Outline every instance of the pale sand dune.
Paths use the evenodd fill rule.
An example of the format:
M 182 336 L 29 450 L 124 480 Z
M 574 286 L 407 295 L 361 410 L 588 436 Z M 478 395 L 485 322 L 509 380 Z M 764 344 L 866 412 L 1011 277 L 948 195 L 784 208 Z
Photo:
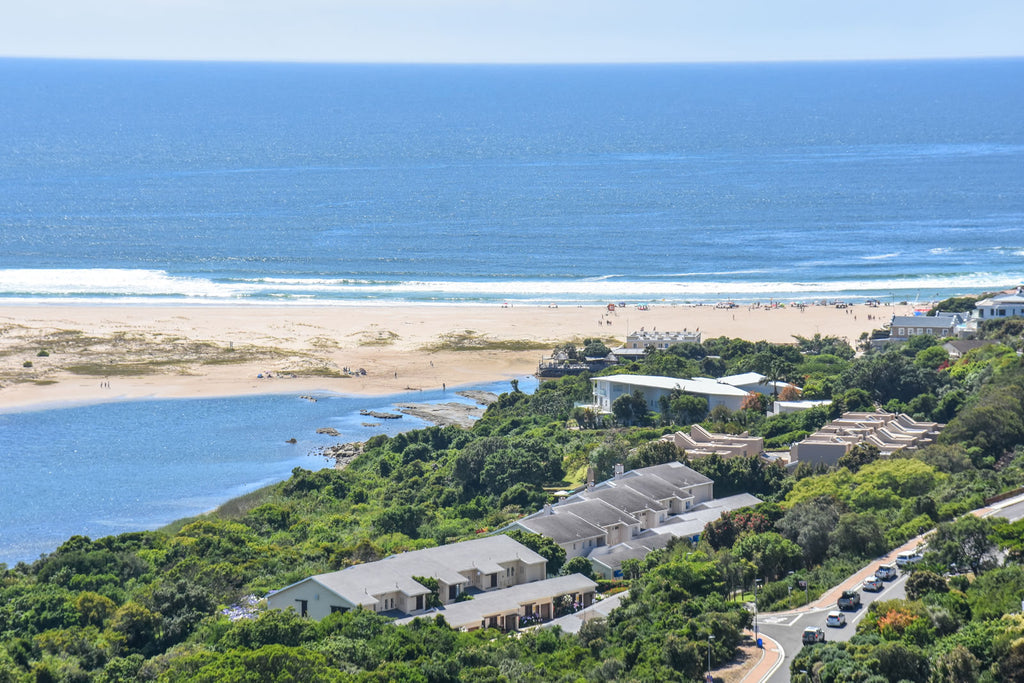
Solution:
M 893 313 L 908 314 L 910 306 L 838 309 L 830 307 L 766 309 L 695 307 L 679 305 L 652 306 L 645 312 L 629 306 L 608 314 L 603 307 L 491 306 L 239 306 L 46 305 L 0 305 L 0 408 L 155 397 L 201 397 L 323 390 L 356 395 L 386 395 L 412 389 L 450 388 L 532 374 L 545 350 L 425 351 L 448 334 L 472 333 L 491 341 L 531 341 L 549 347 L 561 342 L 599 336 L 612 346 L 623 341 L 628 329 L 700 330 L 706 338 L 721 336 L 792 343 L 792 336 L 833 335 L 856 341 L 861 334 L 888 321 Z M 99 376 L 71 374 L 62 369 L 81 363 L 150 363 L 163 359 L 149 374 Z M 343 377 L 301 375 L 296 378 L 276 378 L 278 372 L 315 368 L 365 368 L 366 375 Z M 265 354 L 259 361 L 202 363 L 209 353 L 223 360 Z M 257 379 L 257 373 L 270 371 L 275 379 Z M 40 347 L 52 351 L 49 357 L 35 356 Z M 189 344 L 205 343 L 197 352 Z

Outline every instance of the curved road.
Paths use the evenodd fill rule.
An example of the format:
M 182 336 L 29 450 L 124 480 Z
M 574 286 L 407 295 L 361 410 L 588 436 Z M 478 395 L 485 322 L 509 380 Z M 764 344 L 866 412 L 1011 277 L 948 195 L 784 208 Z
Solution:
M 782 647 L 784 654 L 781 664 L 768 677 L 760 679 L 769 683 L 784 683 L 790 680 L 790 665 L 802 646 L 802 630 L 808 626 L 820 626 L 826 631 L 826 641 L 847 641 L 855 634 L 857 623 L 866 613 L 868 605 L 876 600 L 900 599 L 905 598 L 905 574 L 885 584 L 885 588 L 880 593 L 870 593 L 859 589 L 863 580 L 872 575 L 879 565 L 893 563 L 897 554 L 906 550 L 915 550 L 931 530 L 871 563 L 835 587 L 827 591 L 817 600 L 805 607 L 788 612 L 760 614 L 758 618 L 759 632 L 773 639 Z M 861 594 L 862 606 L 855 612 L 847 612 L 847 626 L 840 628 L 830 628 L 825 625 L 825 619 L 828 612 L 837 609 L 836 601 L 842 591 L 856 588 Z M 972 512 L 980 517 L 999 516 L 1012 522 L 1024 518 L 1024 494 Z
M 825 621 L 827 612 L 837 609 L 834 599 L 823 605 L 824 597 L 839 593 L 831 589 L 822 599 L 813 603 L 811 607 L 797 611 L 759 615 L 758 620 L 759 632 L 773 639 L 782 647 L 784 654 L 782 663 L 767 680 L 770 683 L 783 683 L 790 680 L 790 664 L 802 647 L 802 630 L 808 626 L 820 626 L 826 632 L 826 641 L 847 641 L 855 634 L 858 621 L 866 614 L 868 605 L 873 601 L 905 598 L 905 587 L 906 575 L 902 575 L 896 579 L 885 583 L 883 591 L 876 593 L 860 591 L 862 604 L 856 612 L 846 611 L 847 626 L 839 628 L 826 627 Z M 870 571 L 884 562 L 879 561 L 870 565 Z

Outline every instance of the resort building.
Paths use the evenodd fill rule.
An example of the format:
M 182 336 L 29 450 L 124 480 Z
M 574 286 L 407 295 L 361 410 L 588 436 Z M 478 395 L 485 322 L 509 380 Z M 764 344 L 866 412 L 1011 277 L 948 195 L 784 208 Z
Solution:
M 474 540 L 394 555 L 379 561 L 357 565 L 339 571 L 312 576 L 269 594 L 267 604 L 274 609 L 294 609 L 302 616 L 318 620 L 333 612 L 359 608 L 400 616 L 422 614 L 426 609 L 426 599 L 431 591 L 416 578 L 430 578 L 438 581 L 438 596 L 443 605 L 451 603 L 464 593 L 483 593 L 534 582 L 542 582 L 546 577 L 546 562 L 545 558 L 507 536 L 498 535 Z
M 665 350 L 676 344 L 691 343 L 699 344 L 701 340 L 701 332 L 681 331 L 667 331 L 659 332 L 655 330 L 647 331 L 642 328 L 640 330 L 628 334 L 624 345 L 612 350 L 613 355 L 620 359 L 633 359 L 643 357 L 648 349 Z
M 676 344 L 687 343 L 701 343 L 701 333 L 685 330 L 678 332 L 665 331 L 659 332 L 655 330 L 647 331 L 642 328 L 638 331 L 628 334 L 624 348 L 645 350 L 650 347 L 659 350 L 664 350 Z
M 963 314 L 938 312 L 935 316 L 920 315 L 906 316 L 894 315 L 890 324 L 890 334 L 889 341 L 905 341 L 912 336 L 925 334 L 935 336 L 940 338 L 957 336 L 960 328 L 964 326 L 966 318 Z
M 569 496 L 564 502 L 545 506 L 543 510 L 516 521 L 508 527 L 547 536 L 565 550 L 567 558 L 588 557 L 597 572 L 609 578 L 621 576 L 621 562 L 631 558 L 640 559 L 654 549 L 663 547 L 674 537 L 696 540 L 707 522 L 717 518 L 725 511 L 760 503 L 758 498 L 745 494 L 714 500 L 713 481 L 679 462 L 670 463 L 624 472 L 621 465 L 617 465 L 614 477 Z
M 697 424 L 690 426 L 689 434 L 680 431 L 662 436 L 661 440 L 672 443 L 676 448 L 690 456 L 698 457 L 716 453 L 725 458 L 737 456 L 754 455 L 760 454 L 764 448 L 763 437 L 750 437 L 748 431 L 737 435 L 712 433 Z
M 1019 287 L 1014 290 L 1001 293 L 977 302 L 975 306 L 975 317 L 982 321 L 1013 316 L 1024 316 L 1024 288 Z
M 636 391 L 642 393 L 649 411 L 660 411 L 660 398 L 669 396 L 676 390 L 707 399 L 709 411 L 720 405 L 732 411 L 739 410 L 749 392 L 718 380 L 708 378 L 686 379 L 645 375 L 613 375 L 592 379 L 593 389 L 593 407 L 600 412 L 610 413 L 615 400 L 623 395 L 629 395 Z
M 886 455 L 902 449 L 913 450 L 933 443 L 945 425 L 932 422 L 918 422 L 906 415 L 882 412 L 848 412 L 790 448 L 790 463 L 804 462 L 815 464 L 834 465 L 856 445 L 864 443 L 876 446 L 881 454 Z

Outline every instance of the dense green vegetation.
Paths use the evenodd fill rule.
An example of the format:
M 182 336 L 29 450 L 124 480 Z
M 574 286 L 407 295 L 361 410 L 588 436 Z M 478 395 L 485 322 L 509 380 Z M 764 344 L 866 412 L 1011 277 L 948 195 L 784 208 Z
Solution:
M 684 393 L 671 397 L 653 414 L 633 402 L 617 422 L 573 405 L 590 397 L 589 376 L 568 377 L 545 383 L 531 396 L 511 387 L 471 430 L 436 427 L 368 441 L 365 451 L 346 470 L 294 471 L 291 479 L 232 502 L 213 515 L 179 522 L 166 529 L 97 539 L 74 537 L 40 560 L 0 570 L 0 681 L 414 680 L 418 681 L 693 680 L 706 662 L 709 634 L 716 665 L 731 659 L 750 616 L 733 598 L 762 581 L 757 597 L 761 609 L 782 608 L 815 596 L 880 552 L 939 524 L 939 532 L 911 600 L 875 608 L 853 643 L 807 648 L 796 661 L 817 680 L 1015 680 L 1003 674 L 1024 669 L 1024 621 L 1002 615 L 1017 610 L 1024 593 L 1024 526 L 972 522 L 962 515 L 993 495 L 1024 484 L 1020 457 L 1024 436 L 1024 376 L 1012 320 L 985 332 L 1000 341 L 951 362 L 934 339 L 924 338 L 857 358 L 842 340 L 817 336 L 787 346 L 722 338 L 660 350 L 612 371 L 690 377 L 752 371 L 803 385 L 807 398 L 831 398 L 833 406 L 767 418 L 760 399 L 733 413 L 708 408 Z M 700 420 L 709 430 L 761 434 L 771 446 L 785 447 L 846 409 L 870 409 L 875 405 L 949 423 L 939 445 L 889 457 L 861 448 L 830 471 L 798 467 L 793 473 L 760 458 L 699 458 L 690 464 L 714 479 L 717 496 L 748 491 L 768 502 L 726 515 L 711 525 L 696 548 L 681 543 L 624 566 L 632 594 L 608 620 L 591 621 L 577 637 L 547 629 L 508 639 L 493 631 L 458 634 L 436 619 L 398 628 L 370 612 L 348 612 L 314 624 L 289 614 L 257 611 L 258 618 L 232 621 L 221 609 L 306 577 L 399 552 L 490 533 L 549 500 L 551 491 L 582 483 L 588 466 L 607 477 L 616 462 L 637 468 L 685 456 L 656 438 Z M 543 538 L 517 535 L 548 558 L 551 573 L 572 569 L 558 547 Z M 972 572 L 946 581 L 950 563 Z M 995 547 L 1005 548 L 1005 564 L 993 561 Z M 807 591 L 791 591 L 796 580 L 807 580 Z

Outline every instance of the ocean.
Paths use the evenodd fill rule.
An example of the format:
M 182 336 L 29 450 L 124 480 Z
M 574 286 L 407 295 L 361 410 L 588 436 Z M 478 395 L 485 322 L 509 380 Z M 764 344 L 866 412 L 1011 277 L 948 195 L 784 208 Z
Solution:
M 536 66 L 224 64 L 0 59 L 0 299 L 47 301 L 414 303 L 562 302 L 865 299 L 926 300 L 1020 284 L 1024 273 L 1024 59 L 995 60 L 707 65 Z
M 929 300 L 1022 284 L 1024 272 L 1024 60 L 702 65 L 558 66 L 437 66 L 167 63 L 0 59 L 0 301 L 13 302 L 433 304 L 671 302 L 846 299 Z M 329 441 L 314 429 L 339 424 L 343 440 L 362 440 L 373 434 L 355 416 L 359 408 L 384 409 L 402 396 L 372 401 L 335 396 L 312 403 L 292 395 L 201 401 L 138 402 L 0 414 L 0 563 L 32 559 L 73 534 L 100 535 L 156 526 L 209 509 L 231 497 L 288 476 L 292 468 L 325 466 L 311 451 Z M 407 429 L 423 424 L 406 417 L 380 429 Z

